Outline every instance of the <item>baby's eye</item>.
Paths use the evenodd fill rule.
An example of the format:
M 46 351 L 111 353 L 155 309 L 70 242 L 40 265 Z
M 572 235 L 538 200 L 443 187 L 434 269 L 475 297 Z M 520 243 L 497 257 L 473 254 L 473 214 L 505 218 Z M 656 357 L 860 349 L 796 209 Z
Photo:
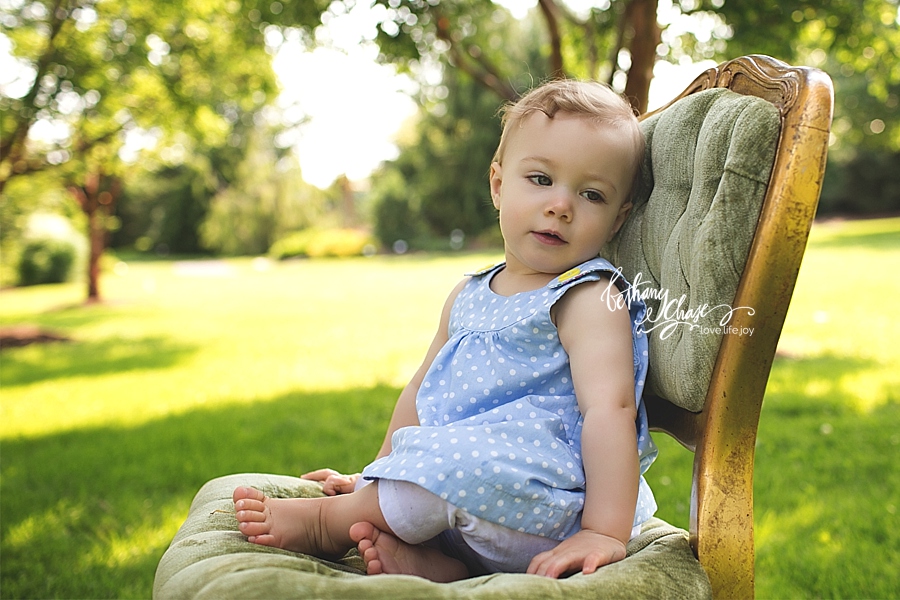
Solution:
M 592 203 L 605 202 L 604 196 L 599 192 L 595 190 L 587 190 L 582 192 L 582 196 Z
M 552 180 L 548 176 L 541 174 L 535 174 L 530 176 L 529 174 L 528 179 L 533 183 L 540 186 L 548 186 L 552 185 Z

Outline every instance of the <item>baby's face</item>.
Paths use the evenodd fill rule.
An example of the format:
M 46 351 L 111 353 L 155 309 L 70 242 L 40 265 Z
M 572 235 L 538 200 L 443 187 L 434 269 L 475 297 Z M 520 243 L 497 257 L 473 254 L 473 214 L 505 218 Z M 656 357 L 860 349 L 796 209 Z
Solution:
M 494 163 L 491 170 L 491 191 L 494 204 L 500 212 L 500 223 L 506 246 L 508 264 L 520 263 L 529 270 L 542 273 L 560 273 L 597 255 L 602 247 L 622 225 L 631 206 L 627 200 L 633 175 L 634 147 L 630 140 L 614 127 L 596 124 L 585 118 L 559 112 L 551 119 L 539 112 L 529 115 L 510 135 L 502 164 Z

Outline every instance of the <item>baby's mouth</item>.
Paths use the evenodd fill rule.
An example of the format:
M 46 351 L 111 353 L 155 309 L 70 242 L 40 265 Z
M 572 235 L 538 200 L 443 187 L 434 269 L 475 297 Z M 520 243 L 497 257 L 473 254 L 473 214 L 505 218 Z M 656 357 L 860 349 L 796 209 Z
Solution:
M 547 230 L 545 231 L 536 231 L 532 234 L 541 242 L 548 245 L 562 245 L 568 242 L 561 237 L 561 235 L 554 231 Z

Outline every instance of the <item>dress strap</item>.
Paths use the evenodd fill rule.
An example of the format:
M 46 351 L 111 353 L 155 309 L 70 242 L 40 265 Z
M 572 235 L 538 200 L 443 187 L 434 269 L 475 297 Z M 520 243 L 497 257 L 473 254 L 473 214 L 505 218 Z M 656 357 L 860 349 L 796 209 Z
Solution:
M 563 273 L 547 285 L 552 289 L 557 289 L 577 282 L 593 274 L 601 272 L 618 273 L 617 280 L 624 281 L 620 270 L 613 266 L 610 262 L 605 259 L 598 257 L 581 264 Z
M 474 271 L 465 273 L 464 276 L 475 277 L 480 277 L 488 274 L 500 268 L 501 267 L 505 266 L 505 262 L 494 263 L 496 264 L 487 265 Z

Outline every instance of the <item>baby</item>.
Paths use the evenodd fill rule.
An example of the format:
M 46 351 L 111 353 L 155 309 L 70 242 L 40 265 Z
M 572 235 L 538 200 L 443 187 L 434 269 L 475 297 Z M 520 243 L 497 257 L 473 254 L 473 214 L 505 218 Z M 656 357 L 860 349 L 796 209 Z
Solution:
M 647 340 L 639 325 L 645 307 L 638 302 L 617 302 L 623 281 L 609 262 L 598 257 L 601 247 L 620 229 L 632 205 L 630 197 L 643 154 L 644 142 L 630 105 L 601 84 L 555 80 L 536 89 L 504 111 L 502 136 L 490 171 L 490 190 L 504 240 L 505 262 L 467 276 L 452 290 L 443 309 L 439 328 L 419 370 L 399 396 L 379 456 L 359 474 L 346 476 L 324 469 L 303 476 L 324 483 L 324 499 L 274 499 L 253 488 L 236 488 L 233 500 L 240 529 L 250 542 L 330 558 L 340 557 L 356 545 L 370 574 L 403 573 L 444 582 L 492 572 L 526 572 L 555 578 L 578 571 L 586 574 L 625 557 L 627 542 L 657 508 L 642 474 L 655 457 L 641 396 L 647 365 Z

